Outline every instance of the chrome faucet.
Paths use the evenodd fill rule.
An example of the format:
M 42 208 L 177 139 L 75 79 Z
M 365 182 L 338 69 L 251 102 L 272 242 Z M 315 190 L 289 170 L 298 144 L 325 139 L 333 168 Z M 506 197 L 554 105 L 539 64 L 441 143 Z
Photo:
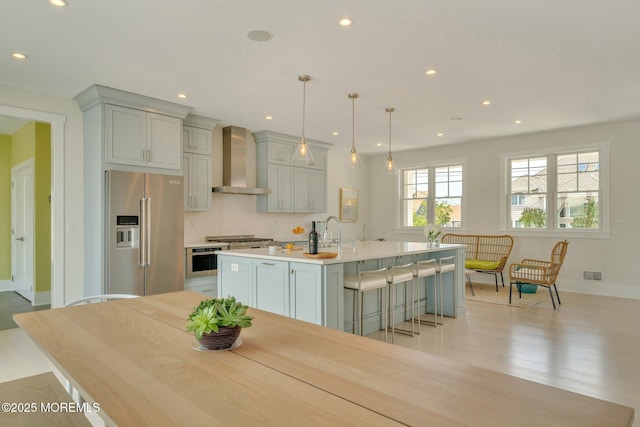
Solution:
M 341 228 L 340 222 L 336 216 L 330 215 L 332 216 L 328 216 L 325 222 L 325 229 L 328 229 L 329 221 L 333 219 L 334 220 L 336 221 L 338 228 L 337 248 L 338 252 L 341 252 L 342 250 Z

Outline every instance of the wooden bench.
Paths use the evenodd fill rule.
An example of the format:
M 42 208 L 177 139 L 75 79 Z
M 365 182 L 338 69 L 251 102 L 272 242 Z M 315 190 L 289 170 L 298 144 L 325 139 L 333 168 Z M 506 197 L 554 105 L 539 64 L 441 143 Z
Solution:
M 455 234 L 444 234 L 441 239 L 442 243 L 465 245 L 466 256 L 465 269 L 481 273 L 493 274 L 495 278 L 496 291 L 498 291 L 498 274 L 500 275 L 503 288 L 504 286 L 503 270 L 513 247 L 513 238 L 509 235 L 477 235 Z
M 0 400 L 3 404 L 3 408 L 0 412 L 0 425 L 21 426 L 29 427 L 38 426 L 92 426 L 89 421 L 76 405 L 52 372 L 44 373 L 11 381 L 0 383 Z

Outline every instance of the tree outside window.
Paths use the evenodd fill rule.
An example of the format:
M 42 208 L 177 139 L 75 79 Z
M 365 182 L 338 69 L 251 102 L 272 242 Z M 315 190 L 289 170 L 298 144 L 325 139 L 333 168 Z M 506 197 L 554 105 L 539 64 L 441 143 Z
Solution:
M 437 166 L 415 169 L 403 170 L 402 177 L 402 195 L 401 199 L 402 213 L 402 226 L 409 227 L 423 227 L 428 223 L 433 223 L 446 227 L 462 227 L 462 180 L 463 172 L 462 165 L 449 165 L 447 166 Z

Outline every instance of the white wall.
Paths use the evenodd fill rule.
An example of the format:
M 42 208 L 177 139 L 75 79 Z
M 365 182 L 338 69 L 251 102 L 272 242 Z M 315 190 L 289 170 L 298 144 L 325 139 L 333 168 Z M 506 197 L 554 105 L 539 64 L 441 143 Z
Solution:
M 568 238 L 570 243 L 567 256 L 559 278 L 559 289 L 580 292 L 625 297 L 640 298 L 640 283 L 635 266 L 638 257 L 640 197 L 637 188 L 639 182 L 638 161 L 640 157 L 640 120 L 597 125 L 446 146 L 393 154 L 400 168 L 453 160 L 466 162 L 465 208 L 467 212 L 465 231 L 472 234 L 501 234 L 500 207 L 501 154 L 521 151 L 610 142 L 611 232 L 609 238 L 573 238 L 569 234 L 550 237 L 528 237 L 514 236 L 515 243 L 509 262 L 516 262 L 524 258 L 548 259 L 551 248 L 556 241 Z M 371 171 L 371 186 L 377 190 L 371 205 L 373 211 L 372 224 L 388 240 L 425 240 L 420 232 L 412 234 L 402 234 L 397 229 L 396 178 L 382 175 L 375 166 L 384 164 L 384 156 L 376 156 L 373 160 L 374 167 Z M 582 281 L 583 270 L 603 272 L 603 282 Z
M 65 230 L 56 230 L 59 236 L 64 236 L 65 242 L 65 254 L 56 253 L 57 258 L 64 255 L 65 274 L 64 279 L 65 302 L 83 296 L 83 256 L 84 252 L 83 239 L 83 204 L 82 141 L 82 115 L 77 105 L 73 99 L 40 93 L 27 90 L 0 85 L 0 105 L 62 115 L 66 117 L 66 122 L 64 128 L 64 216 Z
M 341 224 L 343 240 L 362 239 L 362 225 L 367 224 L 367 239 L 372 237 L 370 225 L 371 223 L 368 176 L 367 169 L 355 170 L 342 167 L 349 151 L 333 147 L 329 150 L 328 159 L 329 169 L 327 182 L 328 194 L 328 210 L 326 214 L 261 213 L 256 212 L 256 196 L 212 193 L 212 209 L 207 212 L 185 212 L 185 242 L 204 242 L 205 236 L 214 235 L 254 234 L 261 237 L 269 237 L 284 241 L 306 239 L 307 235 L 296 237 L 291 233 L 292 229 L 299 225 L 310 231 L 312 220 L 325 220 L 328 215 L 339 217 L 339 189 L 343 187 L 359 189 L 359 213 L 357 222 Z M 213 168 L 213 186 L 222 185 L 222 128 L 219 126 L 214 129 L 212 162 Z M 247 157 L 251 170 L 255 172 L 255 144 L 252 134 L 247 131 Z M 251 186 L 255 183 L 255 173 L 247 178 Z M 330 228 L 334 229 L 335 225 L 331 223 Z

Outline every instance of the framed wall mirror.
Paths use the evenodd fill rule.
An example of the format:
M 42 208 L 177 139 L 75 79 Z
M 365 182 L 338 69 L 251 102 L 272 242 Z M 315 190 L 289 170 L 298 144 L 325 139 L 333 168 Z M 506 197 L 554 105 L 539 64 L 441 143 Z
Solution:
M 358 190 L 347 188 L 340 188 L 340 222 L 353 222 L 357 221 L 358 217 Z

